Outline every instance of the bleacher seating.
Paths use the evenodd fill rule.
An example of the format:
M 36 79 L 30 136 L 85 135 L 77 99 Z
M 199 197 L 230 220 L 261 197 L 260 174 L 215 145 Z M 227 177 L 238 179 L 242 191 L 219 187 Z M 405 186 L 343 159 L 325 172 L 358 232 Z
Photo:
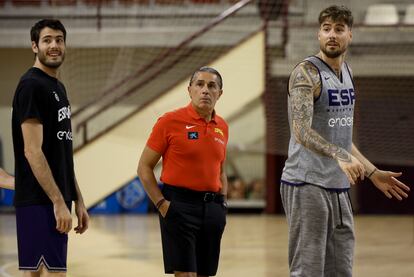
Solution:
M 220 0 L 191 0 L 191 3 L 198 4 L 216 4 L 220 3 Z
M 40 6 L 42 2 L 42 0 L 11 0 L 12 4 L 16 6 Z
M 155 3 L 159 5 L 183 5 L 185 0 L 155 0 Z
M 5 6 L 6 3 L 10 3 L 14 6 L 19 7 L 27 6 L 30 7 L 44 5 L 45 7 L 50 6 L 75 6 L 79 4 L 88 6 L 92 6 L 105 5 L 105 6 L 119 4 L 124 6 L 141 5 L 147 5 L 153 3 L 163 5 L 172 5 L 195 4 L 221 4 L 219 3 L 228 4 L 234 4 L 240 0 L 0 0 L 0 7 Z
M 134 5 L 139 4 L 137 5 L 149 4 L 149 0 L 118 0 L 118 1 L 120 4 L 129 6 L 130 5 Z
M 65 6 L 76 6 L 80 8 L 84 6 L 91 9 L 101 6 L 119 8 L 120 10 L 138 5 L 144 5 L 151 6 L 155 5 L 166 6 L 170 5 L 171 6 L 182 7 L 188 5 L 219 5 L 234 4 L 240 0 L 0 0 L 0 8 L 3 9 L 6 7 L 14 6 L 18 8 L 22 7 L 35 8 L 40 6 L 46 10 L 48 7 Z M 360 14 L 364 14 L 366 16 L 357 20 L 358 24 L 363 23 L 368 26 L 381 26 L 410 25 L 414 25 L 414 4 L 410 4 L 407 0 L 404 1 L 398 4 L 386 4 L 382 3 L 376 4 L 372 4 L 360 11 Z
M 78 0 L 48 0 L 48 5 L 53 6 L 67 6 L 76 5 L 77 1 Z
M 110 4 L 115 1 L 111 0 L 82 0 L 82 2 L 88 5 L 99 5 L 97 4 L 105 5 Z
M 396 6 L 392 4 L 376 4 L 369 6 L 366 13 L 365 22 L 366 25 L 395 25 L 399 23 L 398 11 Z
M 410 25 L 414 25 L 414 4 L 411 4 L 407 7 L 404 19 L 404 24 Z

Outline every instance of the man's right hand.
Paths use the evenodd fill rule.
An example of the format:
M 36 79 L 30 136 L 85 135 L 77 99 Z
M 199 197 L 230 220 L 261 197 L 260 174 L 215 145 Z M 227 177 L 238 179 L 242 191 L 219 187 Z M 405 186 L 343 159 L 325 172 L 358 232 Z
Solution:
M 350 159 L 351 160 L 346 160 L 337 158 L 337 161 L 339 165 L 342 170 L 346 175 L 349 181 L 352 185 L 356 184 L 359 177 L 362 181 L 364 179 L 365 171 L 365 169 L 362 163 L 356 158 L 350 154 L 349 153 Z
M 72 227 L 72 218 L 68 208 L 63 200 L 54 204 L 54 213 L 56 221 L 56 229 L 61 233 L 69 233 Z
M 167 200 L 166 199 L 159 208 L 160 209 L 158 209 L 162 217 L 165 218 L 166 215 L 169 209 L 170 205 L 171 202 Z

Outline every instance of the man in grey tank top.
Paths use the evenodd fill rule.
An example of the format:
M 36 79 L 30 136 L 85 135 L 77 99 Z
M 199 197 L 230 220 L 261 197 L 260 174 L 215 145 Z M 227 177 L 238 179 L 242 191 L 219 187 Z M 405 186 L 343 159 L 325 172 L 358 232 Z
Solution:
M 321 11 L 319 18 L 320 28 L 318 34 L 320 45 L 320 52 L 315 56 L 309 57 L 295 67 L 290 76 L 289 85 L 288 110 L 291 135 L 288 157 L 283 171 L 281 185 L 281 196 L 289 227 L 289 255 L 290 277 L 347 277 L 352 276 L 354 237 L 352 210 L 348 190 L 359 179 L 369 178 L 377 188 L 389 198 L 394 197 L 399 200 L 408 196 L 409 187 L 396 179 L 401 173 L 380 170 L 364 157 L 352 142 L 353 114 L 356 94 L 350 69 L 344 60 L 347 48 L 351 41 L 353 18 L 351 13 L 346 7 L 332 6 Z

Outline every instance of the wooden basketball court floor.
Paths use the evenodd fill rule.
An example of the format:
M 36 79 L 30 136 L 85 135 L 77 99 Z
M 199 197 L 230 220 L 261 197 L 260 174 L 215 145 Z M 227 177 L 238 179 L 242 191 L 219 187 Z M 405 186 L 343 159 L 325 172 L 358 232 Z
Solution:
M 160 238 L 158 219 L 155 215 L 118 215 L 116 216 L 93 216 L 90 228 L 84 235 L 79 236 L 71 232 L 70 239 L 68 264 L 69 268 L 68 277 L 106 277 L 165 276 L 163 272 Z M 283 216 L 256 215 L 229 215 L 222 243 L 222 251 L 219 269 L 217 276 L 230 277 L 242 276 L 269 277 L 288 276 L 287 253 L 287 225 Z M 356 242 L 354 268 L 354 277 L 414 277 L 414 218 L 410 216 L 355 216 Z M 0 277 L 7 277 L 22 276 L 17 270 L 17 256 L 15 230 L 15 219 L 13 214 L 0 214 Z

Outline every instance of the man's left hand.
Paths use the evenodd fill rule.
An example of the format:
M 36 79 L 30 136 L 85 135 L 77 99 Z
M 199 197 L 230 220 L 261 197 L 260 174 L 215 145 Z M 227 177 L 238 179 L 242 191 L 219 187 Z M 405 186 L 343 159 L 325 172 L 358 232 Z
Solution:
M 376 170 L 370 179 L 379 190 L 382 191 L 390 200 L 394 196 L 396 199 L 401 200 L 408 197 L 407 193 L 411 190 L 408 186 L 401 182 L 395 178 L 402 175 L 402 173 L 391 172 L 391 171 Z
M 88 216 L 87 210 L 83 202 L 81 201 L 75 201 L 75 212 L 78 219 L 78 225 L 74 228 L 75 232 L 81 234 L 85 232 L 88 228 L 89 224 L 89 214 Z

